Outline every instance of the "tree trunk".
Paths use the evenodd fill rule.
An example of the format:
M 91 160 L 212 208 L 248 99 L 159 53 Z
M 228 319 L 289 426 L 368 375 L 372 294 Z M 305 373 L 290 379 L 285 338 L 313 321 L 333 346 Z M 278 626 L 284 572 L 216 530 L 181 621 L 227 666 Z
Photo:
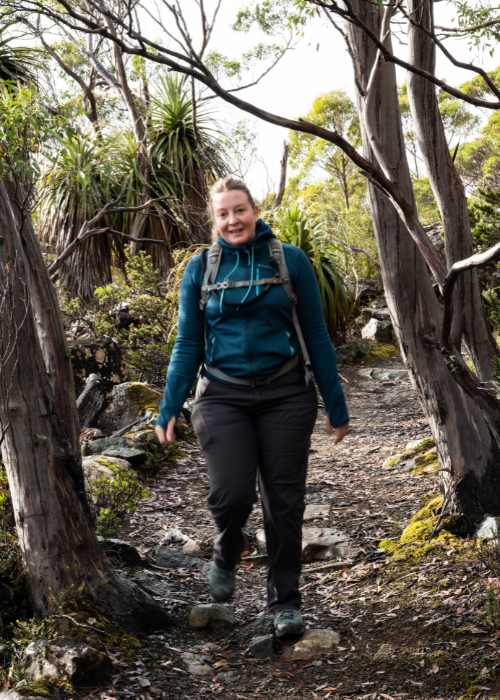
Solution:
M 410 106 L 415 125 L 419 147 L 424 157 L 431 186 L 439 207 L 444 224 L 446 256 L 448 265 L 471 256 L 473 251 L 471 229 L 464 189 L 451 158 L 439 109 L 435 85 L 415 73 L 409 73 L 408 91 Z M 454 305 L 455 311 L 451 339 L 459 351 L 463 335 L 472 354 L 480 378 L 484 381 L 491 381 L 496 348 L 483 313 L 477 272 L 472 270 L 465 273 L 456 285 Z M 410 63 L 433 74 L 435 70 L 435 45 L 429 33 L 434 31 L 432 0 L 409 0 L 408 6 L 412 20 L 409 27 Z
M 442 470 L 442 482 L 447 504 L 473 519 L 486 512 L 500 514 L 500 448 L 495 417 L 489 416 L 472 397 L 463 392 L 450 370 L 439 344 L 443 315 L 442 307 L 435 293 L 428 269 L 392 205 L 378 189 L 370 184 L 370 198 L 387 302 L 404 359 L 421 400 L 436 442 Z M 361 29 L 350 26 L 349 35 L 357 81 L 360 91 L 358 98 L 365 156 L 379 163 L 398 185 L 410 208 L 415 204 L 408 164 L 406 159 L 398 101 L 394 64 L 381 62 L 372 70 L 379 57 L 373 43 Z M 376 4 L 355 0 L 351 5 L 368 26 L 390 46 L 390 36 L 383 24 L 384 9 Z M 371 146 L 377 144 L 376 152 Z
M 0 180 L 0 357 L 0 429 L 2 458 L 6 469 L 19 541 L 36 611 L 44 615 L 77 595 L 86 595 L 131 627 L 136 625 L 138 614 L 148 616 L 152 601 L 112 574 L 97 542 L 85 493 L 78 436 L 78 422 L 71 370 L 55 295 L 37 245 L 30 219 L 19 199 L 20 191 L 11 183 Z M 155 612 L 157 622 L 163 617 L 156 607 Z

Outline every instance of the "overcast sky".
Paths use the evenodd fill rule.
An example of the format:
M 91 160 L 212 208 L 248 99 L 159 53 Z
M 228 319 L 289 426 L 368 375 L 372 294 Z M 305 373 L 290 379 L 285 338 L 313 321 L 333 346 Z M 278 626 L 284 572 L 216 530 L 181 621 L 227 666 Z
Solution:
M 243 98 L 254 102 L 268 111 L 295 118 L 305 115 L 310 109 L 313 101 L 319 94 L 332 90 L 343 90 L 354 98 L 354 87 L 351 63 L 341 36 L 324 20 L 314 23 L 308 28 L 304 37 L 282 60 L 280 64 L 257 86 L 240 93 Z M 241 119 L 248 119 L 251 126 L 257 133 L 258 160 L 252 165 L 246 179 L 258 198 L 277 185 L 282 145 L 287 136 L 287 130 L 266 123 L 243 113 L 237 109 L 217 101 L 218 117 L 224 123 L 234 123 Z M 256 34 L 236 34 L 231 28 L 236 8 L 242 3 L 231 0 L 226 0 L 216 26 L 211 47 L 233 58 L 238 58 L 242 52 L 264 38 Z M 500 56 L 476 55 L 464 41 L 455 41 L 446 44 L 459 59 L 470 61 L 476 60 L 479 64 L 489 69 L 493 68 L 500 60 Z M 438 53 L 438 76 L 456 85 L 474 77 L 473 73 L 457 69 Z M 436 6 L 436 24 L 449 26 L 452 22 L 453 13 L 449 2 L 438 2 Z M 184 0 L 182 5 L 192 29 L 197 21 L 194 0 Z M 406 46 L 395 46 L 398 53 L 405 58 Z M 214 0 L 207 0 L 207 9 L 214 6 Z M 404 72 L 400 71 L 399 80 L 404 81 Z

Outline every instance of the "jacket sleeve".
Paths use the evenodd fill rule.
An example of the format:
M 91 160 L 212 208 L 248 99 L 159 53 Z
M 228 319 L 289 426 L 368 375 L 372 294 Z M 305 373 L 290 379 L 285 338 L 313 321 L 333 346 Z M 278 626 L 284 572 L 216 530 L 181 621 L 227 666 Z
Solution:
M 178 327 L 177 334 L 169 364 L 163 398 L 160 404 L 160 413 L 157 424 L 165 428 L 170 418 L 178 416 L 195 380 L 198 369 L 203 359 L 204 347 L 203 313 L 199 306 L 201 286 L 201 263 L 200 256 L 194 256 L 189 262 L 184 272 L 180 287 Z
M 300 324 L 310 356 L 313 372 L 321 394 L 325 403 L 326 411 L 332 426 L 338 427 L 348 422 L 349 417 L 345 399 L 336 366 L 336 352 L 329 335 L 323 313 L 319 289 L 316 277 L 309 259 L 301 249 L 295 248 L 293 252 L 294 262 L 290 266 L 290 275 L 297 298 L 297 310 Z

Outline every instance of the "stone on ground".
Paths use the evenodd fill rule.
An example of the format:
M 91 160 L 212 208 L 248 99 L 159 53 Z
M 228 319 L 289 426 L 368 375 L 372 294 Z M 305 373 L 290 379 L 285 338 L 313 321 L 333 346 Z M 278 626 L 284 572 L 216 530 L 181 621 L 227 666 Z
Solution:
M 204 604 L 196 605 L 191 609 L 189 617 L 189 623 L 191 627 L 197 629 L 204 628 L 213 623 L 218 623 L 234 625 L 235 619 L 233 609 L 229 606 L 218 603 Z
M 105 682 L 110 678 L 113 668 L 112 662 L 108 655 L 84 643 L 71 641 L 71 642 L 50 643 L 46 640 L 37 640 L 29 644 L 24 651 L 23 656 L 19 664 L 19 670 L 28 683 L 40 683 L 47 684 L 56 683 L 60 684 L 62 680 L 68 680 L 73 686 L 94 685 Z
M 248 655 L 255 658 L 262 659 L 272 658 L 274 654 L 274 640 L 273 635 L 269 634 L 270 635 L 258 636 L 251 639 L 247 651 Z
M 302 639 L 291 646 L 286 648 L 283 654 L 283 658 L 287 660 L 310 660 L 322 656 L 331 652 L 340 642 L 340 637 L 338 633 L 333 630 L 328 629 L 314 629 L 306 631 Z
M 190 652 L 185 652 L 181 654 L 181 659 L 185 665 L 187 670 L 191 675 L 202 676 L 210 675 L 214 672 L 212 668 L 207 662 L 206 658 Z
M 319 561 L 331 559 L 343 559 L 352 557 L 352 548 L 350 543 L 346 534 L 334 528 L 304 527 L 302 535 L 302 558 L 304 562 Z M 266 543 L 264 529 L 259 529 L 256 534 L 257 547 L 261 553 L 266 553 Z

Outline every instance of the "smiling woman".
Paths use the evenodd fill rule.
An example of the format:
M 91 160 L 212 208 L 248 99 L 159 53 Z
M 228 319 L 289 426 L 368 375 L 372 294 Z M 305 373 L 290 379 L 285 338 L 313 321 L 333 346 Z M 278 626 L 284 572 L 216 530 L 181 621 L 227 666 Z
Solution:
M 317 395 L 309 374 L 311 367 L 327 407 L 327 429 L 338 443 L 348 432 L 348 414 L 335 363 L 335 353 L 325 324 L 317 282 L 309 260 L 300 248 L 278 242 L 268 225 L 258 217 L 259 210 L 245 183 L 228 176 L 212 186 L 209 207 L 217 240 L 209 251 L 193 257 L 186 269 L 181 286 L 178 333 L 169 368 L 156 431 L 161 444 L 175 440 L 174 425 L 201 363 L 201 374 L 196 391 L 191 420 L 207 462 L 209 479 L 209 506 L 218 531 L 208 577 L 209 592 L 216 601 L 227 601 L 233 596 L 236 571 L 243 545 L 243 528 L 255 503 L 257 478 L 262 498 L 269 563 L 267 598 L 277 637 L 304 632 L 300 610 L 301 539 L 307 466 L 310 438 L 317 414 Z
M 222 236 L 229 244 L 236 245 L 247 243 L 254 238 L 259 209 L 245 191 L 240 190 L 224 191 L 218 191 L 213 188 L 210 206 L 214 223 L 214 232 Z

